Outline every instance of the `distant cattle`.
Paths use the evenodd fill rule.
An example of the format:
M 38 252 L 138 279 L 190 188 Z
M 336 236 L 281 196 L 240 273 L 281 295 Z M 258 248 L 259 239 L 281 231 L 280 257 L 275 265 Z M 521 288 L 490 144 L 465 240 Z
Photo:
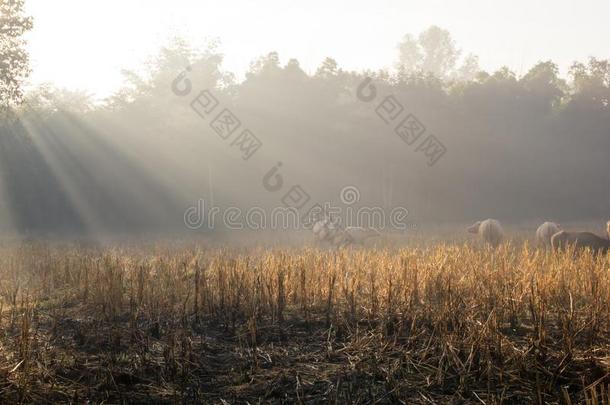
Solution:
M 575 251 L 583 250 L 589 248 L 594 253 L 607 253 L 610 249 L 610 240 L 601 237 L 590 232 L 573 232 L 561 231 L 553 235 L 551 241 L 553 249 L 558 250 L 564 250 L 573 245 Z M 607 233 L 610 234 L 610 220 L 607 224 Z
M 349 236 L 350 241 L 352 244 L 356 244 L 363 245 L 367 241 L 373 238 L 380 237 L 381 235 L 376 229 L 367 227 L 345 227 L 344 233 Z
M 328 245 L 339 248 L 357 244 L 362 245 L 368 240 L 372 238 L 379 237 L 380 233 L 376 230 L 372 228 L 358 227 L 347 227 L 343 229 L 329 218 L 324 218 L 314 224 L 313 229 L 314 238 L 316 242 L 322 245 Z
M 467 231 L 470 233 L 478 234 L 481 240 L 484 244 L 489 245 L 495 248 L 501 243 L 504 237 L 504 232 L 500 223 L 500 222 L 494 219 L 488 219 L 481 221 L 479 221 L 467 228 Z

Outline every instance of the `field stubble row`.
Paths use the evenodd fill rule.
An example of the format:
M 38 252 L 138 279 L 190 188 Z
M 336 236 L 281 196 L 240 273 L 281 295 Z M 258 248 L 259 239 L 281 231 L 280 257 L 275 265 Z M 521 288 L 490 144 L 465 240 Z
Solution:
M 89 250 L 30 245 L 3 249 L 0 258 L 0 391 L 5 399 L 24 402 L 66 401 L 196 402 L 221 401 L 324 402 L 489 403 L 577 403 L 588 399 L 592 403 L 608 403 L 610 304 L 610 258 L 602 256 L 555 254 L 522 246 L 505 245 L 494 251 L 463 246 L 439 245 L 422 248 L 371 250 L 169 248 Z

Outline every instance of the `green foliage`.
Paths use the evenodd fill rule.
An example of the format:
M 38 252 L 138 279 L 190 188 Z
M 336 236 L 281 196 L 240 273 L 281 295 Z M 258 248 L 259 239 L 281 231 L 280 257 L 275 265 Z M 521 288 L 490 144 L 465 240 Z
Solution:
M 561 78 L 553 61 L 542 61 L 520 76 L 505 66 L 495 72 L 481 72 L 474 56 L 453 60 L 460 53 L 446 31 L 434 28 L 415 39 L 406 36 L 404 57 L 412 57 L 413 67 L 403 58 L 403 69 L 360 72 L 348 71 L 329 56 L 312 72 L 305 72 L 295 59 L 285 61 L 274 51 L 256 60 L 240 83 L 222 67 L 223 56 L 215 43 L 197 51 L 179 39 L 169 44 L 141 71 L 125 71 L 125 86 L 102 105 L 92 103 L 88 94 L 44 87 L 29 95 L 22 131 L 31 133 L 34 144 L 42 144 L 41 153 L 17 140 L 0 144 L 0 170 L 5 172 L 6 194 L 19 227 L 27 229 L 85 228 L 78 218 L 82 205 L 107 228 L 130 231 L 172 225 L 184 229 L 183 210 L 202 197 L 209 168 L 213 167 L 216 205 L 255 204 L 270 210 L 278 204 L 282 193 L 270 194 L 261 185 L 261 178 L 277 160 L 284 162 L 286 186 L 300 184 L 314 200 L 331 202 L 343 185 L 353 183 L 363 190 L 363 205 L 382 205 L 382 183 L 393 189 L 393 205 L 405 206 L 418 222 L 464 221 L 483 215 L 509 220 L 556 219 L 561 222 L 607 216 L 609 196 L 607 169 L 610 123 L 610 63 L 600 58 L 574 64 L 567 81 Z M 236 152 L 232 138 L 223 142 L 209 125 L 221 108 L 228 108 L 264 144 L 260 155 L 245 163 Z M 422 154 L 415 151 L 417 144 L 407 145 L 394 131 L 401 118 L 411 113 L 448 148 L 445 158 L 429 169 Z M 218 110 L 204 119 L 191 109 L 191 102 L 202 90 L 209 90 L 219 102 Z M 386 124 L 375 112 L 383 99 L 391 94 L 404 109 L 400 117 Z M 366 77 L 372 77 L 378 93 L 375 100 L 367 103 L 356 98 L 356 90 Z M 182 71 L 193 86 L 188 95 L 175 95 L 171 85 Z M 432 60 L 445 60 L 438 69 L 427 69 Z M 70 207 L 70 199 L 83 201 Z
M 29 60 L 28 55 L 25 49 L 25 41 L 22 36 L 32 28 L 32 18 L 24 15 L 23 8 L 24 4 L 24 0 L 0 0 L 0 108 L 7 109 L 13 104 L 21 101 L 23 97 L 23 93 L 21 87 L 22 81 L 29 75 Z
M 610 62 L 607 60 L 602 60 L 591 57 L 587 64 L 576 62 L 571 66 L 569 73 L 573 83 L 574 93 L 574 100 L 587 108 L 594 109 L 606 109 L 609 107 L 610 95 Z

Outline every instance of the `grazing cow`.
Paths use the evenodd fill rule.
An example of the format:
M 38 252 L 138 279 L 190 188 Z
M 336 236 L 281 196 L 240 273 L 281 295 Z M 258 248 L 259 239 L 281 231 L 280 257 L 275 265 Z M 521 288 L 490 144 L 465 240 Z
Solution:
M 583 250 L 588 247 L 593 253 L 605 253 L 609 251 L 610 247 L 610 240 L 601 237 L 590 232 L 574 232 L 560 231 L 552 236 L 551 242 L 554 250 L 563 250 L 570 246 L 574 246 L 575 251 Z M 610 220 L 607 224 L 606 232 L 610 235 Z
M 468 232 L 480 235 L 481 240 L 484 244 L 488 244 L 495 248 L 501 243 L 504 237 L 504 233 L 502 227 L 498 221 L 494 219 L 485 219 L 487 220 L 477 222 L 471 226 L 467 228 Z
M 325 219 L 315 222 L 312 229 L 314 235 L 314 239 L 318 242 L 323 242 L 327 240 L 330 236 L 333 231 L 334 226 L 327 217 Z
M 379 232 L 372 228 L 354 227 L 349 227 L 342 229 L 329 218 L 327 217 L 314 224 L 313 229 L 315 241 L 321 244 L 330 244 L 331 246 L 339 248 L 348 246 L 354 244 L 358 244 L 362 245 L 367 240 L 371 238 L 380 236 Z
M 376 237 L 380 237 L 381 235 L 377 230 L 373 228 L 361 227 L 346 227 L 344 233 L 348 235 L 351 241 L 351 243 L 356 244 L 362 245 L 368 240 Z
M 336 224 L 332 222 L 330 218 L 326 217 L 319 221 L 314 224 L 312 229 L 314 236 L 315 241 L 321 244 L 328 243 L 333 243 L 333 241 L 340 232 L 340 230 Z
M 553 222 L 545 222 L 541 225 L 540 225 L 536 231 L 536 240 L 537 244 L 541 247 L 547 248 L 547 249 L 552 247 L 551 243 L 551 239 L 553 235 L 560 231 L 561 229 L 560 225 Z

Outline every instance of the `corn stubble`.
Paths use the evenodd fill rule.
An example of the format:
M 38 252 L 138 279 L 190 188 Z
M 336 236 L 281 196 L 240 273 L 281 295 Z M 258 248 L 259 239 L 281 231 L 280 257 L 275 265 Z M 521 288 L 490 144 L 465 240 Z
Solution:
M 609 257 L 549 253 L 524 247 L 504 246 L 495 252 L 464 246 L 446 246 L 377 250 L 255 249 L 167 248 L 92 251 L 33 244 L 0 249 L 0 396 L 6 403 L 63 402 L 254 403 L 502 403 L 610 404 L 610 292 Z

